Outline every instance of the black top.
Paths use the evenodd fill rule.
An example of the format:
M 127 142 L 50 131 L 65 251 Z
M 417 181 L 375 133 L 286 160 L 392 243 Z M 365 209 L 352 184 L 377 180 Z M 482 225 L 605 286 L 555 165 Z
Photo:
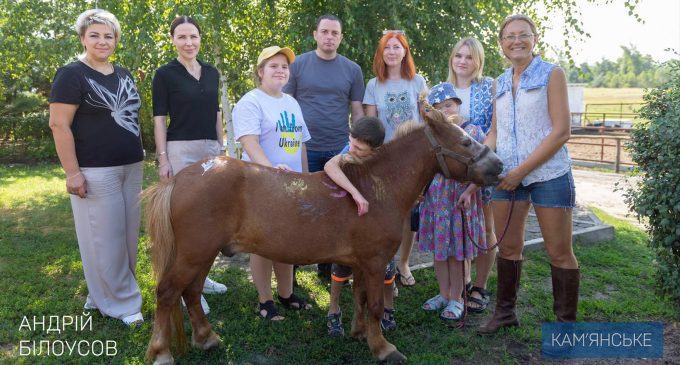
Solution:
M 201 69 L 200 79 L 196 80 L 179 61 L 175 59 L 160 67 L 156 72 L 153 79 L 152 97 L 153 101 L 153 116 L 170 116 L 170 123 L 167 130 L 167 141 L 208 139 L 217 140 L 216 123 L 216 114 L 219 110 L 218 96 L 219 74 L 216 68 L 200 61 Z
M 71 128 L 74 138 L 77 159 L 80 167 L 104 167 L 125 165 L 141 161 L 143 157 L 138 114 L 141 103 L 135 84 L 128 70 L 114 65 L 114 73 L 105 75 L 78 61 L 59 68 L 54 78 L 49 99 L 50 103 L 74 104 L 79 106 L 74 116 Z

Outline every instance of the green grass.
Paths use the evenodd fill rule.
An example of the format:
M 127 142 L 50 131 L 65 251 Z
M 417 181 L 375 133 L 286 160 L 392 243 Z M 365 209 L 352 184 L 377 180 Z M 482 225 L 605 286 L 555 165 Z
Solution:
M 640 88 L 584 88 L 584 103 L 587 107 L 587 113 L 607 113 L 609 118 L 618 118 L 613 114 L 622 113 L 635 113 L 641 107 L 643 100 L 643 93 L 644 89 Z M 618 104 L 637 104 L 635 105 L 624 105 L 620 107 Z M 610 105 L 591 105 L 593 104 L 612 104 Z
M 18 331 L 25 315 L 32 321 L 33 316 L 80 316 L 87 291 L 84 281 L 69 203 L 64 188 L 63 174 L 57 165 L 0 167 L 0 292 L 0 362 L 9 363 L 85 364 L 102 363 L 137 364 L 145 362 L 144 353 L 151 333 L 154 304 L 154 290 L 148 255 L 145 248 L 146 236 L 142 235 L 137 273 L 143 296 L 144 325 L 129 329 L 119 321 L 93 313 L 92 331 L 76 331 L 71 328 L 59 334 L 42 331 Z M 329 298 L 326 286 L 311 272 L 302 270 L 298 277 L 301 287 L 297 292 L 311 299 L 315 309 L 303 313 L 281 310 L 288 318 L 282 323 L 267 322 L 256 316 L 256 292 L 245 272 L 231 268 L 215 268 L 210 276 L 230 286 L 227 294 L 206 297 L 213 309 L 208 318 L 224 342 L 216 351 L 207 352 L 191 349 L 181 363 L 204 364 L 316 364 L 375 364 L 365 343 L 352 340 L 327 338 L 324 321 Z M 447 364 L 452 362 L 514 364 L 540 360 L 540 322 L 553 320 L 549 262 L 543 250 L 527 253 L 518 303 L 518 310 L 522 326 L 490 338 L 477 336 L 474 329 L 484 321 L 484 316 L 470 316 L 463 330 L 448 327 L 433 314 L 422 311 L 419 305 L 438 290 L 432 269 L 419 270 L 414 273 L 418 284 L 411 288 L 402 288 L 396 301 L 398 329 L 386 335 L 409 359 L 411 364 Z M 646 235 L 641 230 L 596 211 L 601 219 L 616 227 L 616 240 L 595 245 L 574 245 L 582 268 L 582 285 L 578 319 L 582 321 L 679 321 L 680 315 L 669 301 L 658 298 L 653 291 L 654 259 L 646 245 Z M 19 344 L 21 340 L 34 341 L 115 341 L 118 352 L 116 357 L 44 356 L 19 356 Z M 346 329 L 348 333 L 352 306 L 351 291 L 343 290 L 342 297 Z M 147 163 L 145 185 L 155 181 L 155 170 Z M 495 290 L 495 273 L 489 285 Z M 187 337 L 191 333 L 187 322 Z

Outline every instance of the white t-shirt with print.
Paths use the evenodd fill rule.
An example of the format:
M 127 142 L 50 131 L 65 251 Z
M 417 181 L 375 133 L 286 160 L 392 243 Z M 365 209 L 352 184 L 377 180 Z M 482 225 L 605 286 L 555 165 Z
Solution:
M 279 97 L 273 97 L 258 89 L 254 89 L 243 96 L 233 108 L 233 122 L 235 138 L 237 140 L 245 135 L 258 135 L 260 144 L 265 154 L 273 166 L 284 164 L 288 166 L 294 171 L 302 172 L 302 144 L 311 138 L 303 117 L 300 107 L 296 100 L 288 94 L 283 94 Z M 245 150 L 242 159 L 246 161 L 251 161 Z

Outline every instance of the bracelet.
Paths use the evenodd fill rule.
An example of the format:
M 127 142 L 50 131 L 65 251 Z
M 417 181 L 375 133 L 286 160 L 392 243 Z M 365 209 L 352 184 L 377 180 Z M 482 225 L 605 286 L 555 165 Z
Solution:
M 66 180 L 68 180 L 78 176 L 78 175 L 82 175 L 81 172 L 78 172 L 78 173 L 71 176 L 66 176 Z
M 159 167 L 160 168 L 167 166 L 169 164 L 165 163 L 167 164 L 160 164 Z
M 164 152 L 160 152 L 157 156 L 159 157 L 167 153 L 165 152 L 167 151 L 162 151 Z

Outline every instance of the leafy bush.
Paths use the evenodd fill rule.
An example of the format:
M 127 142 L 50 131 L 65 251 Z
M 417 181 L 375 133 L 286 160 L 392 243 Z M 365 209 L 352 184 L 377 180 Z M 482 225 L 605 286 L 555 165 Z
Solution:
M 0 159 L 4 161 L 20 162 L 56 160 L 56 153 L 50 128 L 48 124 L 49 116 L 45 97 L 34 93 L 19 93 L 10 104 L 0 105 L 0 152 Z
M 633 130 L 629 147 L 633 159 L 638 165 L 636 172 L 640 177 L 639 183 L 626 191 L 626 201 L 639 217 L 648 217 L 648 232 L 650 236 L 650 246 L 655 250 L 657 266 L 657 281 L 660 292 L 673 298 L 676 302 L 680 302 L 680 165 L 678 158 L 680 151 L 680 60 L 670 61 L 670 80 L 659 88 L 648 90 L 644 96 L 645 104 L 641 111 L 641 115 L 647 122 L 636 124 Z

